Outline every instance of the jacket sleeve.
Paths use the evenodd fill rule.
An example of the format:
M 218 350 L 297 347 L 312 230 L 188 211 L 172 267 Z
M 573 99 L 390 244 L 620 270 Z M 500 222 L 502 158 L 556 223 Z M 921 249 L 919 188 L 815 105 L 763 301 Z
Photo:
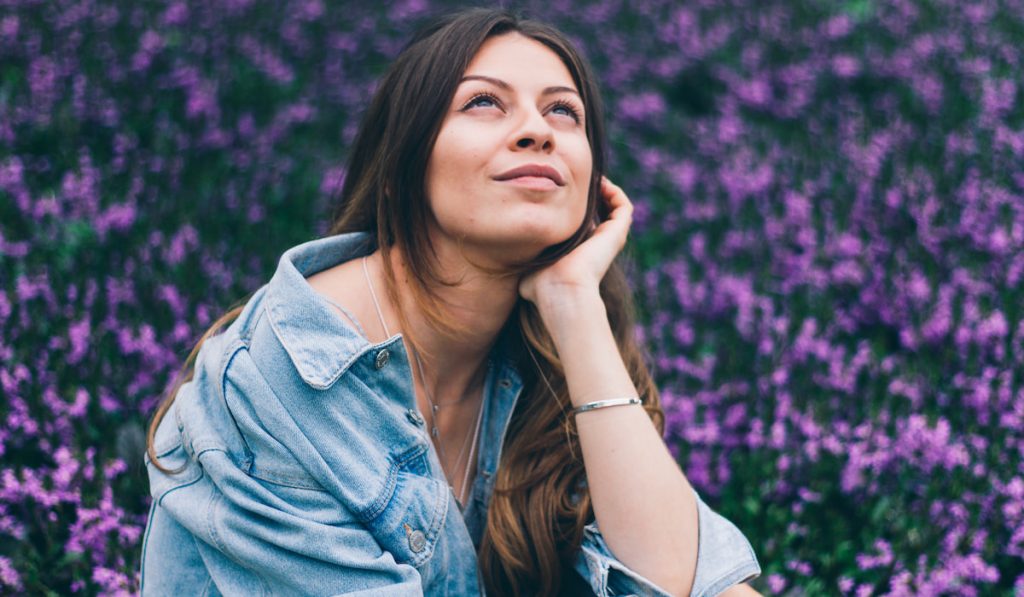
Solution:
M 254 475 L 253 448 L 260 442 L 273 442 L 273 435 L 249 425 L 243 435 L 247 447 L 235 443 L 227 429 L 237 429 L 225 406 L 224 398 L 206 378 L 207 371 L 199 370 L 194 381 L 184 384 L 156 433 L 155 441 L 162 464 L 170 468 L 183 467 L 177 474 L 163 473 L 146 458 L 153 504 L 145 544 L 143 585 L 145 594 L 199 594 L 212 584 L 221 594 L 270 595 L 422 595 L 423 589 L 417 567 L 400 562 L 380 544 L 344 503 L 309 480 L 280 473 L 272 482 Z M 248 390 L 228 385 L 227 392 Z
M 696 572 L 690 597 L 714 597 L 730 586 L 750 580 L 760 575 L 761 569 L 750 543 L 734 524 L 709 508 L 694 489 L 697 500 L 699 532 Z M 596 596 L 623 596 L 628 595 L 670 597 L 670 593 L 629 568 L 612 554 L 594 521 L 585 527 L 581 549 L 575 563 L 575 569 L 590 585 Z

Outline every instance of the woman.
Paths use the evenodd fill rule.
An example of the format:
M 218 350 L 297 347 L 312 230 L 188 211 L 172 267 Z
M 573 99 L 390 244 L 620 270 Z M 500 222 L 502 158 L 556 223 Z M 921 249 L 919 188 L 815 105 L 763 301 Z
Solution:
M 739 530 L 702 503 L 663 444 L 658 394 L 633 339 L 629 290 L 614 259 L 625 244 L 633 208 L 622 190 L 603 177 L 605 144 L 599 93 L 589 67 L 560 32 L 503 11 L 472 9 L 442 18 L 416 35 L 384 76 L 357 134 L 332 235 L 288 249 L 270 282 L 212 326 L 188 359 L 195 371 L 159 408 L 150 427 L 147 459 L 154 500 L 143 548 L 143 593 L 364 595 L 587 594 L 701 595 L 754 593 L 743 582 L 761 573 L 754 552 Z

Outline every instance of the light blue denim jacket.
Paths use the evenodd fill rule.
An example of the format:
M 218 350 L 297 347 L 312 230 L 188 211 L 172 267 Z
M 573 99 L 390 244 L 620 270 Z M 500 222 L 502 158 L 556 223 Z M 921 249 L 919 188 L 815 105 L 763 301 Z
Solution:
M 466 509 L 462 512 L 446 480 L 414 399 L 409 359 L 400 333 L 375 345 L 354 330 L 304 279 L 316 272 L 372 251 L 370 235 L 352 232 L 307 242 L 285 251 L 271 280 L 254 294 L 237 319 L 223 332 L 206 340 L 198 354 L 193 379 L 182 386 L 155 436 L 156 453 L 164 466 L 185 468 L 178 474 L 163 474 L 146 458 L 153 500 L 143 544 L 142 587 L 143 595 L 482 595 L 476 561 L 505 432 L 523 384 L 516 370 L 497 350 L 489 354 L 476 475 Z M 713 596 L 732 585 L 755 577 L 762 572 L 750 543 L 732 523 L 710 509 L 698 496 L 699 544 L 693 596 Z M 665 591 L 614 558 L 595 523 L 588 525 L 574 566 L 596 595 L 668 595 Z

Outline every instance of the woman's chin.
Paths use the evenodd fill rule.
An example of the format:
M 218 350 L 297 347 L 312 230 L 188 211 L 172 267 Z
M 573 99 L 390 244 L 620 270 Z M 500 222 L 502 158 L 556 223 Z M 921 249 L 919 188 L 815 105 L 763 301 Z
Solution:
M 496 265 L 510 267 L 534 261 L 546 250 L 567 240 L 569 237 L 558 236 L 539 243 L 536 237 L 529 240 L 511 241 L 504 243 L 493 243 L 482 246 L 478 253 L 485 256 Z
M 538 256 L 546 249 L 570 239 L 577 230 L 576 225 L 570 226 L 564 221 L 559 224 L 550 214 L 543 218 L 517 217 L 510 215 L 499 221 L 477 221 L 470 225 L 445 227 L 444 231 L 435 229 L 440 235 L 439 240 L 446 237 L 453 246 L 462 245 L 464 251 L 470 252 L 495 264 L 508 265 L 530 261 Z

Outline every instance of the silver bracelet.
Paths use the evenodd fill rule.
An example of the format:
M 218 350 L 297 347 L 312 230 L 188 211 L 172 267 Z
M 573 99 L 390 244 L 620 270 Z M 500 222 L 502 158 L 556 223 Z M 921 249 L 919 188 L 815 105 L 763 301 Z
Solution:
M 642 400 L 636 396 L 631 398 L 619 398 L 595 401 L 586 403 L 577 407 L 572 410 L 573 415 L 588 411 L 607 407 L 638 404 L 642 404 Z

